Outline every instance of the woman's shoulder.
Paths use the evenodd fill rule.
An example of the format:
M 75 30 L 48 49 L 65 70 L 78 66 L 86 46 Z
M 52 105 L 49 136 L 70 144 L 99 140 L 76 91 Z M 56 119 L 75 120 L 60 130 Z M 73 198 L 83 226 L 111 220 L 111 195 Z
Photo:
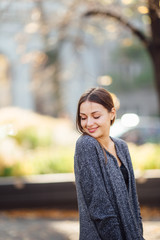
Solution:
M 89 135 L 85 134 L 82 135 L 78 138 L 76 142 L 76 147 L 77 145 L 80 146 L 82 145 L 85 146 L 88 145 L 86 146 L 93 145 L 91 146 L 98 144 L 98 141 L 94 138 Z
M 90 165 L 96 164 L 97 161 L 96 160 L 98 156 L 98 141 L 94 138 L 88 135 L 81 135 L 78 139 L 76 143 L 75 153 L 74 158 L 75 156 L 75 162 L 79 162 L 79 167 L 87 164 Z

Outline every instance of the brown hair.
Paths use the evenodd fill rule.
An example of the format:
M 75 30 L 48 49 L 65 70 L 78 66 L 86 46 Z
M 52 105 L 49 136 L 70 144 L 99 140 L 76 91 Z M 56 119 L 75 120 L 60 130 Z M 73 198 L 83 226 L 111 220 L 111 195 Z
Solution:
M 80 111 L 80 107 L 83 102 L 88 101 L 97 103 L 102 105 L 109 111 L 107 112 L 111 112 L 111 111 L 114 106 L 113 100 L 111 95 L 108 91 L 103 88 L 98 87 L 96 88 L 92 88 L 90 89 L 81 96 L 78 103 L 76 119 L 76 125 L 77 129 L 80 133 L 84 133 L 84 131 L 81 125 Z M 113 120 L 111 120 L 111 126 L 114 122 L 115 120 L 115 116 Z

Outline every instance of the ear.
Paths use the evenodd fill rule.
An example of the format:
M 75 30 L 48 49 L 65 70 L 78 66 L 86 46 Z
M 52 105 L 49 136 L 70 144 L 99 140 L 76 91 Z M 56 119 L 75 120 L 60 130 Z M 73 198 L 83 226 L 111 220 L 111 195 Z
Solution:
M 111 120 L 113 120 L 114 119 L 116 115 L 116 110 L 114 106 L 113 109 L 112 107 L 110 114 L 111 112 Z

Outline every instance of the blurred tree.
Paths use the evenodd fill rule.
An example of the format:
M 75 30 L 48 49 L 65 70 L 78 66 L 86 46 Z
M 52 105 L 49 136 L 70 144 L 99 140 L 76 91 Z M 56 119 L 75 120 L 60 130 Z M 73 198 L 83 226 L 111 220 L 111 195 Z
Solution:
M 61 5 L 60 10 L 56 12 L 53 16 L 45 14 L 44 5 L 41 1 L 34 1 L 41 13 L 41 28 L 47 29 L 49 30 L 43 32 L 47 55 L 51 52 L 51 54 L 61 48 L 64 42 L 69 41 L 74 45 L 76 50 L 84 44 L 84 37 L 81 31 L 93 33 L 98 40 L 99 34 L 107 30 L 114 30 L 114 27 L 110 25 L 105 30 L 103 27 L 104 21 L 90 21 L 89 24 L 81 17 L 82 15 L 86 17 L 99 16 L 110 18 L 117 21 L 132 32 L 142 43 L 148 52 L 153 64 L 153 68 L 155 77 L 155 84 L 158 97 L 159 109 L 160 114 L 160 47 L 160 0 L 107 0 L 96 0 L 98 1 L 90 0 L 82 1 L 80 2 L 76 0 L 65 1 L 61 0 L 58 4 Z M 58 77 L 55 77 L 55 88 L 58 95 L 57 99 L 57 103 L 62 109 L 62 102 L 59 82 Z M 53 44 L 49 46 L 48 43 L 50 39 L 50 33 L 53 29 L 56 33 L 54 37 Z M 57 67 L 55 59 L 53 65 Z M 132 17 L 132 23 L 130 22 Z M 59 60 L 57 57 L 57 63 Z M 118 31 L 118 24 L 117 29 Z M 50 62 L 51 64 L 51 57 Z
M 50 31 L 53 29 L 48 29 L 47 22 L 47 18 L 45 10 L 45 4 L 41 1 L 35 1 L 36 11 L 40 12 L 39 13 L 39 23 L 41 27 L 41 31 L 40 32 L 42 37 L 44 48 L 45 61 L 43 61 L 39 64 L 39 68 L 36 72 L 38 76 L 36 76 L 39 80 L 40 83 L 44 82 L 44 86 L 46 86 L 48 81 L 48 84 L 46 94 L 41 93 L 41 95 L 39 91 L 36 91 L 37 100 L 36 105 L 37 110 L 42 113 L 47 114 L 49 114 L 55 117 L 57 117 L 63 114 L 63 103 L 61 91 L 61 86 L 59 72 L 60 74 L 60 68 L 59 53 L 61 43 L 62 42 L 58 41 L 55 48 L 50 48 L 49 44 Z
M 105 31 L 110 33 L 107 36 L 114 35 L 115 28 L 123 37 L 123 34 L 118 24 L 113 25 L 113 19 L 115 20 L 130 30 L 143 44 L 147 50 L 152 60 L 155 76 L 156 89 L 158 94 L 159 107 L 160 105 L 160 24 L 160 0 L 86 0 L 67 0 L 45 0 L 33 0 L 29 1 L 25 0 L 21 1 L 3 0 L 3 3 L 0 7 L 0 19 L 4 21 L 8 18 L 10 18 L 10 22 L 15 21 L 21 21 L 22 25 L 24 26 L 21 33 L 22 37 L 22 44 L 26 45 L 23 54 L 30 54 L 31 57 L 29 61 L 42 62 L 42 67 L 41 71 L 37 70 L 40 74 L 32 80 L 36 82 L 38 78 L 40 81 L 43 74 L 44 84 L 43 86 L 49 84 L 49 80 L 45 81 L 48 78 L 52 79 L 53 84 L 47 88 L 49 89 L 54 88 L 53 94 L 57 97 L 53 97 L 57 109 L 54 115 L 58 115 L 63 107 L 62 101 L 63 103 L 61 88 L 61 76 L 59 73 L 59 49 L 62 49 L 64 42 L 70 42 L 77 52 L 80 51 L 85 43 L 90 44 L 90 40 L 86 41 L 86 36 L 84 33 L 95 35 L 95 40 L 100 42 L 102 37 L 106 39 Z M 27 49 L 27 41 L 29 42 L 35 35 L 40 37 L 45 47 L 40 49 L 41 53 L 40 54 L 34 57 L 34 52 L 37 54 L 35 50 Z M 88 18 L 91 16 L 103 16 L 104 18 L 100 18 L 95 20 Z M 107 17 L 112 21 L 103 21 Z M 119 36 L 113 41 L 115 42 L 118 40 Z M 37 91 L 39 95 L 39 89 Z
M 122 40 L 122 44 L 119 48 L 119 44 L 112 53 L 112 57 L 114 64 L 114 71 L 110 67 L 106 74 L 110 75 L 114 80 L 110 86 L 107 88 L 112 92 L 116 91 L 117 93 L 120 92 L 129 91 L 133 91 L 137 90 L 141 88 L 142 89 L 153 88 L 154 86 L 153 80 L 154 78 L 153 74 L 153 70 L 150 58 L 148 55 L 148 53 L 144 47 L 139 43 L 132 43 L 132 45 L 127 46 L 123 45 L 123 41 Z
M 99 6 L 91 10 L 85 11 L 87 12 L 83 15 L 86 17 L 97 16 L 110 17 L 116 20 L 131 31 L 136 37 L 140 40 L 147 50 L 152 60 L 155 78 L 155 82 L 156 90 L 158 95 L 159 111 L 159 115 L 160 113 L 160 0 L 147 0 L 139 1 L 125 0 L 121 0 L 122 3 L 130 4 L 130 3 L 134 2 L 134 4 L 139 4 L 134 6 L 139 13 L 144 14 L 149 16 L 150 22 L 150 35 L 145 34 L 143 30 L 140 29 L 133 24 L 130 23 L 130 19 L 126 19 L 122 14 L 122 16 L 116 11 L 114 12 L 109 9 L 104 9 L 104 3 L 103 5 L 103 9 Z M 112 2 L 112 6 L 115 10 L 117 6 L 118 5 L 116 5 L 119 1 L 108 1 Z M 109 6 L 108 5 L 107 1 L 103 1 L 101 2 L 106 2 L 105 6 Z M 115 6 L 113 4 L 113 2 L 115 3 Z M 133 5 L 132 3 L 132 7 L 133 9 Z
M 75 41 L 76 36 L 72 37 L 72 35 L 70 32 L 70 27 L 72 23 L 73 18 L 72 11 L 74 14 L 79 2 L 76 0 L 65 3 L 62 0 L 58 3 L 55 2 L 55 7 L 56 9 L 56 4 L 60 6 L 58 6 L 59 11 L 53 12 L 55 13 L 49 14 L 46 10 L 45 5 L 46 3 L 40 0 L 38 1 L 33 0 L 37 10 L 40 14 L 39 20 L 39 24 L 41 27 L 40 35 L 41 34 L 43 41 L 44 49 L 44 53 L 46 57 L 44 62 L 42 61 L 39 65 L 39 69 L 36 70 L 36 78 L 40 83 L 44 82 L 44 88 L 48 81 L 49 87 L 47 91 L 47 94 L 43 96 L 44 95 L 40 91 L 36 91 L 36 95 L 39 95 L 37 103 L 37 110 L 42 113 L 46 114 L 47 113 L 56 117 L 63 116 L 64 112 L 64 101 L 62 91 L 62 85 L 60 63 L 60 51 L 63 46 L 64 42 L 69 41 Z M 48 107 L 46 106 L 48 101 Z M 67 10 L 64 9 L 67 7 Z M 46 102 L 46 98 L 48 99 Z

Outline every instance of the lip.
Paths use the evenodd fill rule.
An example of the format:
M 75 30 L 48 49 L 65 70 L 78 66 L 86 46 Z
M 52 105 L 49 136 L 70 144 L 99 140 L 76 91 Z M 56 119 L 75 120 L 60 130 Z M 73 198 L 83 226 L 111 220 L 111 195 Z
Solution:
M 89 133 L 93 133 L 99 128 L 97 127 L 95 128 L 88 129 Z

